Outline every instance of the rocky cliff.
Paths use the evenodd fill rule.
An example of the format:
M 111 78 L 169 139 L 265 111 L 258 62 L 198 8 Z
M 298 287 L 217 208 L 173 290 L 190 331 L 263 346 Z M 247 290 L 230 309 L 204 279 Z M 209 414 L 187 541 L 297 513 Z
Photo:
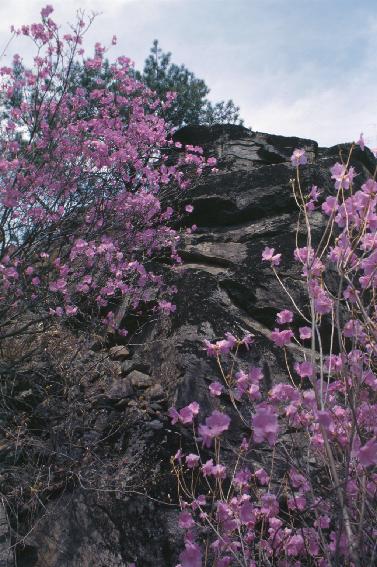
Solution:
M 73 330 L 57 328 L 46 338 L 40 338 L 34 363 L 18 375 L 12 391 L 16 404 L 15 428 L 19 435 L 7 439 L 0 449 L 5 466 L 2 479 L 23 502 L 17 510 L 4 506 L 12 527 L 10 535 L 4 527 L 6 521 L 2 519 L 0 566 L 15 565 L 6 549 L 9 539 L 20 542 L 16 549 L 18 567 L 124 567 L 134 561 L 138 567 L 173 567 L 176 563 L 180 539 L 177 521 L 175 483 L 170 471 L 170 458 L 180 446 L 191 443 L 185 431 L 171 426 L 166 410 L 172 405 L 180 407 L 196 399 L 206 413 L 214 403 L 208 396 L 208 384 L 217 378 L 216 368 L 203 349 L 203 340 L 219 338 L 228 330 L 239 337 L 249 331 L 256 336 L 250 351 L 238 355 L 241 367 L 256 362 L 265 369 L 265 390 L 286 374 L 282 353 L 268 340 L 277 312 L 287 306 L 286 296 L 270 271 L 261 261 L 261 252 L 268 244 L 284 254 L 280 274 L 294 299 L 302 305 L 306 299 L 300 278 L 291 261 L 297 221 L 297 211 L 290 184 L 293 171 L 289 159 L 295 148 L 305 148 L 310 162 L 302 169 L 303 185 L 318 185 L 325 196 L 332 186 L 328 170 L 342 147 L 323 149 L 311 140 L 257 133 L 238 126 L 186 127 L 175 135 L 184 144 L 201 145 L 207 155 L 217 156 L 220 171 L 198 180 L 187 195 L 187 202 L 194 205 L 194 212 L 183 219 L 183 225 L 197 224 L 197 231 L 185 235 L 181 247 L 182 264 L 175 269 L 163 268 L 177 289 L 175 314 L 137 322 L 128 345 L 104 344 L 99 340 L 79 341 Z M 353 159 L 361 178 L 375 166 L 369 153 L 356 151 Z M 314 239 L 321 234 L 323 223 L 321 213 L 314 213 Z M 235 421 L 231 435 L 239 435 L 239 427 Z M 300 358 L 300 352 L 293 349 L 289 355 Z

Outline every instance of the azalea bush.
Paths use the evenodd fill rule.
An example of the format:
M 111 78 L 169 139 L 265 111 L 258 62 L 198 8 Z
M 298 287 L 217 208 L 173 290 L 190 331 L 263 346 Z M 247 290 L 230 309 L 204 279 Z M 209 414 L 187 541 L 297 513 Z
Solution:
M 220 378 L 208 386 L 214 409 L 207 417 L 203 416 L 198 403 L 194 401 L 184 408 L 169 410 L 173 424 L 192 428 L 193 451 L 176 453 L 171 462 L 177 479 L 181 511 L 178 524 L 185 534 L 185 548 L 180 554 L 180 567 L 273 566 L 283 567 L 316 566 L 322 567 L 375 565 L 377 556 L 377 363 L 377 229 L 377 184 L 374 176 L 355 188 L 356 170 L 350 165 L 354 143 L 348 157 L 331 168 L 334 189 L 331 195 L 324 195 L 318 187 L 302 188 L 299 169 L 308 162 L 304 150 L 296 149 L 291 159 L 295 174 L 292 187 L 299 211 L 299 225 L 305 226 L 306 242 L 293 250 L 293 259 L 298 265 L 307 296 L 306 304 L 298 305 L 279 274 L 281 254 L 269 246 L 260 252 L 287 294 L 287 308 L 276 314 L 276 327 L 270 331 L 270 340 L 284 351 L 287 368 L 287 380 L 279 382 L 275 378 L 273 388 L 265 392 L 263 370 L 259 367 L 237 367 L 240 350 L 252 348 L 253 336 L 237 337 L 228 332 L 223 340 L 205 344 L 208 356 L 216 359 Z M 320 239 L 313 237 L 312 214 L 323 212 L 323 230 Z M 245 434 L 236 443 L 231 433 L 233 424 Z M 362 135 L 357 144 L 365 151 Z
M 47 6 L 42 10 L 40 22 L 13 29 L 14 41 L 20 36 L 28 37 L 33 58 L 32 68 L 28 68 L 20 55 L 14 55 L 13 64 L 0 68 L 0 236 L 0 287 L 1 309 L 0 333 L 3 338 L 27 330 L 30 323 L 45 321 L 52 317 L 87 317 L 91 321 L 102 321 L 106 327 L 126 333 L 113 308 L 121 299 L 124 304 L 123 315 L 136 310 L 139 306 L 150 304 L 169 312 L 173 308 L 170 299 L 173 291 L 152 267 L 152 260 L 161 255 L 170 263 L 180 262 L 177 247 L 179 236 L 172 224 L 177 213 L 171 205 L 171 196 L 187 189 L 191 175 L 199 175 L 205 166 L 214 164 L 214 160 L 204 161 L 200 148 L 186 147 L 172 160 L 173 143 L 170 129 L 161 117 L 161 110 L 172 102 L 174 94 L 168 92 L 166 100 L 160 100 L 154 92 L 136 79 L 131 60 L 120 56 L 113 63 L 103 60 L 107 48 L 96 42 L 93 55 L 86 56 L 83 46 L 84 35 L 94 19 L 81 14 L 66 34 L 52 18 L 53 7 Z M 77 64 L 84 66 L 91 81 L 87 89 L 77 79 Z

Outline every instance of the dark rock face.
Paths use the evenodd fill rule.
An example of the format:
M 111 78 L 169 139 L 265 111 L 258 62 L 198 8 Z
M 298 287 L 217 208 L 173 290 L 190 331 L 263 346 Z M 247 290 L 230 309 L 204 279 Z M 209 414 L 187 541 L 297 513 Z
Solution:
M 268 165 L 282 163 L 289 161 L 293 149 L 299 147 L 306 150 L 311 162 L 316 159 L 318 151 L 318 144 L 312 140 L 272 135 L 263 133 L 253 132 L 241 126 L 216 125 L 210 128 L 203 126 L 187 126 L 176 133 L 175 138 L 184 144 L 189 144 L 201 146 L 205 152 L 209 152 L 218 159 L 221 169 L 242 170 L 251 170 L 257 165 Z
M 181 252 L 183 264 L 172 270 L 168 276 L 178 289 L 175 314 L 144 324 L 134 335 L 121 356 L 112 350 L 113 374 L 99 390 L 95 378 L 85 382 L 77 395 L 91 402 L 91 412 L 76 441 L 63 447 L 72 457 L 72 480 L 49 503 L 19 552 L 17 566 L 74 567 L 125 567 L 133 561 L 139 567 L 172 567 L 176 565 L 180 544 L 177 516 L 175 482 L 170 473 L 170 457 L 182 445 L 190 445 L 190 436 L 183 430 L 172 428 L 166 410 L 173 404 L 179 408 L 194 400 L 199 401 L 204 415 L 215 403 L 208 395 L 208 383 L 218 377 L 213 361 L 205 356 L 201 341 L 221 338 L 227 330 L 240 337 L 249 331 L 256 336 L 250 351 L 240 353 L 240 365 L 261 364 L 265 372 L 265 389 L 286 376 L 283 354 L 269 341 L 270 330 L 275 326 L 276 312 L 287 307 L 287 298 L 268 267 L 261 262 L 261 251 L 268 245 L 283 253 L 281 274 L 285 284 L 296 301 L 305 308 L 305 293 L 292 260 L 298 214 L 289 181 L 294 174 L 289 159 L 295 148 L 303 148 L 308 152 L 310 164 L 302 168 L 303 186 L 308 187 L 315 183 L 326 194 L 332 187 L 328 169 L 336 157 L 336 150 L 319 149 L 314 141 L 251 132 L 239 126 L 186 127 L 175 135 L 183 143 L 203 146 L 206 154 L 219 156 L 220 171 L 200 180 L 187 197 L 195 211 L 184 222 L 197 225 L 199 230 L 184 237 Z M 372 157 L 359 153 L 354 158 L 360 182 L 372 165 Z M 321 213 L 314 213 L 315 227 L 313 237 L 318 239 L 324 227 Z M 93 367 L 107 354 L 103 349 L 91 354 Z M 230 435 L 241 435 L 236 420 Z M 85 460 L 89 454 L 96 457 L 86 469 Z M 299 357 L 300 353 L 293 349 L 290 355 Z

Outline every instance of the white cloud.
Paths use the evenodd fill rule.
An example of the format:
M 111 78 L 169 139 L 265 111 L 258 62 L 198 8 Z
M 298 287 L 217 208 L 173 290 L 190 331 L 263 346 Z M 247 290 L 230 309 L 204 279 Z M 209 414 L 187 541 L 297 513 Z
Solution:
M 113 50 L 114 56 L 123 53 L 135 60 L 137 65 L 141 66 L 154 38 L 159 38 L 162 48 L 173 53 L 173 61 L 184 64 L 207 82 L 214 100 L 231 98 L 239 105 L 246 124 L 260 131 L 314 138 L 323 146 L 353 139 L 363 130 L 369 144 L 377 147 L 377 77 L 375 71 L 375 56 L 377 49 L 377 18 L 370 9 L 376 0 L 365 0 L 361 3 L 355 3 L 350 0 L 313 0 L 309 3 L 290 0 L 289 4 L 282 0 L 226 0 L 79 0 L 55 0 L 55 19 L 62 23 L 72 21 L 78 6 L 87 11 L 103 12 L 93 24 L 86 42 L 88 46 L 98 40 L 108 45 L 113 34 L 118 35 L 118 46 Z M 38 20 L 40 9 L 52 0 L 15 0 L 10 10 L 10 0 L 0 2 L 0 51 L 8 40 L 10 26 Z M 25 40 L 17 47 L 18 38 L 8 49 L 8 55 L 16 51 L 25 54 Z

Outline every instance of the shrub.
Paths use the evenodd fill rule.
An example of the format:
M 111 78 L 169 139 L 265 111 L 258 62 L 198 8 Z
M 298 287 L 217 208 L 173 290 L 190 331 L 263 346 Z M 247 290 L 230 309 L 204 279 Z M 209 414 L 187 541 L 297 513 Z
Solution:
M 185 548 L 180 555 L 180 567 L 197 567 L 202 565 L 227 566 L 360 566 L 375 563 L 377 524 L 376 506 L 377 484 L 377 386 L 376 363 L 377 312 L 376 299 L 377 275 L 377 186 L 375 175 L 356 190 L 354 183 L 356 172 L 350 164 L 354 143 L 347 158 L 330 169 L 335 188 L 333 195 L 322 198 L 319 188 L 312 186 L 306 194 L 301 186 L 300 168 L 307 160 L 304 150 L 295 150 L 291 160 L 296 172 L 292 187 L 306 235 L 305 247 L 297 245 L 293 255 L 300 268 L 307 295 L 307 305 L 298 305 L 285 286 L 278 272 L 282 254 L 267 246 L 262 252 L 262 260 L 268 263 L 286 292 L 289 308 L 277 313 L 276 328 L 270 332 L 271 341 L 285 351 L 289 381 L 276 383 L 268 393 L 263 392 L 263 372 L 261 368 L 237 369 L 237 351 L 249 347 L 253 340 L 250 335 L 240 340 L 228 332 L 223 340 L 205 344 L 208 356 L 217 359 L 220 379 L 208 386 L 216 409 L 199 425 L 200 407 L 194 401 L 185 408 L 169 410 L 173 422 L 192 427 L 195 451 L 184 455 L 181 450 L 171 459 L 178 482 L 181 511 L 179 524 L 185 533 Z M 328 219 L 320 241 L 314 246 L 311 221 L 313 212 L 321 210 Z M 235 444 L 227 433 L 233 422 L 239 422 L 247 434 Z M 288 364 L 290 351 L 295 353 L 296 362 Z M 358 143 L 365 152 L 362 135 Z M 336 278 L 328 277 L 331 270 Z
M 67 34 L 51 19 L 52 7 L 48 6 L 41 11 L 41 21 L 13 31 L 15 36 L 28 36 L 34 49 L 33 68 L 26 69 L 19 54 L 14 56 L 13 67 L 2 66 L 0 87 L 1 109 L 0 132 L 1 155 L 0 166 L 0 291 L 2 310 L 0 334 L 3 338 L 26 330 L 33 324 L 55 317 L 85 316 L 92 323 L 101 320 L 107 328 L 118 328 L 121 323 L 114 314 L 114 305 L 122 299 L 125 313 L 132 312 L 141 305 L 153 303 L 168 311 L 171 307 L 169 298 L 173 290 L 166 286 L 161 275 L 152 269 L 151 262 L 157 255 L 163 255 L 171 262 L 179 261 L 177 250 L 178 236 L 171 223 L 175 213 L 167 197 L 170 192 L 187 188 L 191 171 L 199 175 L 206 164 L 199 148 L 188 148 L 180 153 L 179 159 L 171 160 L 173 144 L 168 126 L 160 116 L 161 108 L 168 107 L 174 95 L 162 102 L 144 83 L 136 80 L 130 60 L 120 56 L 112 64 L 104 61 L 105 48 L 96 42 L 93 57 L 86 57 L 82 46 L 83 36 L 93 20 L 80 16 Z M 77 61 L 84 66 L 91 78 L 90 88 L 77 83 Z

